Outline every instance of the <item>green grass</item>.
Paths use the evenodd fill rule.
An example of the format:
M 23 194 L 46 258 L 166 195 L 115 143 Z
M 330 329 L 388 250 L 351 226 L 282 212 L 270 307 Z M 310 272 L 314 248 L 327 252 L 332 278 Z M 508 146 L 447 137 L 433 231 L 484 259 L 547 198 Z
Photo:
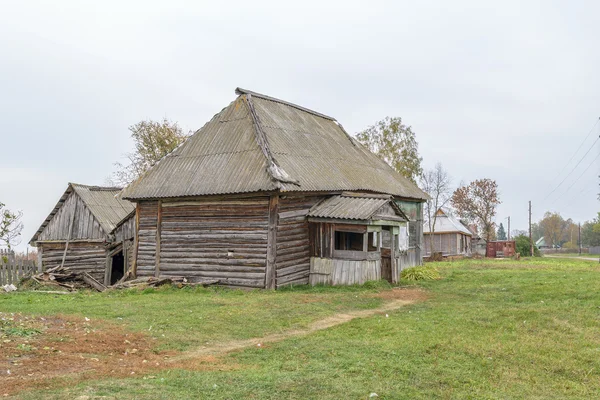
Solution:
M 597 263 L 580 260 L 539 258 L 518 261 L 506 260 L 472 260 L 434 264 L 444 279 L 415 283 L 430 292 L 429 300 L 389 312 L 389 319 L 381 315 L 360 319 L 306 336 L 293 338 L 262 348 L 252 348 L 225 356 L 223 362 L 236 368 L 219 371 L 190 371 L 173 369 L 144 377 L 83 382 L 71 388 L 23 394 L 23 398 L 73 398 L 83 395 L 94 397 L 136 399 L 210 398 L 221 399 L 367 399 L 370 393 L 377 393 L 380 399 L 448 398 L 457 399 L 587 399 L 600 397 L 600 270 Z M 230 336 L 251 336 L 260 331 L 252 323 L 239 327 L 227 324 L 237 320 L 227 314 L 240 306 L 251 316 L 254 312 L 301 320 L 313 318 L 313 312 L 327 313 L 312 303 L 292 307 L 292 315 L 283 312 L 291 306 L 276 307 L 279 303 L 290 304 L 300 296 L 321 296 L 344 308 L 343 302 L 362 297 L 364 289 L 319 289 L 272 293 L 236 293 L 212 292 L 186 295 L 203 304 L 221 303 L 220 312 L 211 312 L 212 323 L 236 332 Z M 28 312 L 63 312 L 70 302 L 56 297 L 42 305 L 36 302 L 20 305 L 18 300 L 27 301 L 28 294 L 0 300 L 0 310 L 11 309 Z M 191 301 L 170 293 L 150 293 L 147 302 L 141 301 L 142 295 L 120 295 L 130 304 L 128 317 L 139 321 L 147 317 L 133 316 L 148 310 L 141 306 L 158 298 L 178 300 L 171 308 L 191 307 Z M 106 310 L 106 303 L 116 304 L 110 295 L 84 295 L 79 300 L 99 316 L 117 315 Z M 196 325 L 193 335 L 215 334 L 208 325 Z M 183 316 L 180 322 L 169 321 L 171 328 L 181 325 L 191 326 Z M 282 323 L 272 321 L 265 324 L 272 328 Z M 130 326 L 144 326 L 140 321 Z M 203 307 L 193 309 L 200 313 Z
M 362 287 L 318 288 L 308 290 L 304 287 L 277 291 L 246 291 L 215 288 L 194 288 L 178 289 L 165 286 L 157 289 L 113 291 L 102 293 L 87 291 L 64 295 L 58 295 L 30 292 L 16 292 L 0 296 L 0 311 L 45 316 L 56 314 L 68 314 L 95 319 L 112 321 L 134 331 L 143 331 L 157 340 L 157 349 L 186 350 L 219 340 L 247 339 L 294 328 L 301 328 L 316 320 L 341 312 L 350 310 L 375 308 L 382 304 L 382 299 L 372 297 L 373 293 L 391 287 L 383 282 Z

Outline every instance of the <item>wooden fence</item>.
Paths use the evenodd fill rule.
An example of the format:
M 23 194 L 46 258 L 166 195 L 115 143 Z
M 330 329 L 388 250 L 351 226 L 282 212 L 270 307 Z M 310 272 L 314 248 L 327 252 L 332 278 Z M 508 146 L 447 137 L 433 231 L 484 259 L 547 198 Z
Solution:
M 34 261 L 22 260 L 16 259 L 14 252 L 10 252 L 7 250 L 0 250 L 0 286 L 8 284 L 17 284 L 22 277 L 29 275 L 37 272 L 37 267 Z

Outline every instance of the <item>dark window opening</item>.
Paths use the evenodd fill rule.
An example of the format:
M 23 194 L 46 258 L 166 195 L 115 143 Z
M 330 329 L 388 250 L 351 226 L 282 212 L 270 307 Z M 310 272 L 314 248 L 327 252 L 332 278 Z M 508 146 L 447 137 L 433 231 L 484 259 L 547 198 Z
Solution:
M 110 284 L 112 285 L 119 281 L 124 275 L 124 258 L 123 253 L 124 252 L 120 251 L 112 257 L 112 262 L 111 275 Z
M 344 250 L 363 251 L 363 235 L 362 233 L 335 231 L 335 250 Z

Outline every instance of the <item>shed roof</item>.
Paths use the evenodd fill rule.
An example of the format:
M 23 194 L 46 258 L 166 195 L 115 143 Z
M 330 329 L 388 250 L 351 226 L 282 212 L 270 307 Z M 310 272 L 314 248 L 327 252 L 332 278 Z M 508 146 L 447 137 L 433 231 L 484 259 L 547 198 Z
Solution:
M 469 236 L 473 236 L 473 234 L 467 227 L 451 214 L 447 210 L 439 209 L 437 213 L 437 217 L 434 230 L 434 234 L 450 233 L 454 232 L 458 232 Z M 425 222 L 423 232 L 425 234 L 429 234 L 430 230 L 428 222 Z
M 237 88 L 238 98 L 182 144 L 124 190 L 123 198 L 135 200 L 141 199 L 271 191 L 292 192 L 323 191 L 327 192 L 351 190 L 385 193 L 404 198 L 423 200 L 428 197 L 417 186 L 401 175 L 351 137 L 338 122 L 328 116 L 291 103 L 246 90 Z
M 50 213 L 33 236 L 29 243 L 35 242 L 40 234 L 60 209 L 71 193 L 75 192 L 82 200 L 96 219 L 106 234 L 110 233 L 117 225 L 122 220 L 129 216 L 135 209 L 135 205 L 127 200 L 124 200 L 118 196 L 122 189 L 117 187 L 109 187 L 91 186 L 73 183 L 69 183 L 67 188 L 52 211 Z
M 337 195 L 330 197 L 315 205 L 311 208 L 308 214 L 309 217 L 336 219 L 369 220 L 377 216 L 380 211 L 387 205 L 391 206 L 397 215 L 406 220 L 406 216 L 402 212 L 394 203 L 391 196 L 379 195 L 357 194 L 348 194 L 342 193 L 341 195 Z

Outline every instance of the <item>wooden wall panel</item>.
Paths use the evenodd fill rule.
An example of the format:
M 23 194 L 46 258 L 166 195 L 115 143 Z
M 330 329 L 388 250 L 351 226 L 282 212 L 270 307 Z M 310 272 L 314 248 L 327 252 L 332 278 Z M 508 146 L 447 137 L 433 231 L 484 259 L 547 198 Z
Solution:
M 279 217 L 277 229 L 276 282 L 277 287 L 293 284 L 308 284 L 309 281 L 311 245 L 309 235 L 309 226 L 306 215 L 309 209 L 323 198 L 319 196 L 296 197 L 292 196 L 280 197 L 279 204 Z
M 139 227 L 138 238 L 137 261 L 137 276 L 141 277 L 154 275 L 155 265 L 156 235 L 158 203 L 158 201 L 144 201 L 139 203 Z
M 40 241 L 67 240 L 71 221 L 71 217 L 75 211 L 71 240 L 91 239 L 94 240 L 101 239 L 105 239 L 106 235 L 100 225 L 85 204 L 77 194 L 74 192 L 68 196 L 63 205 L 40 234 L 37 240 Z
M 88 272 L 98 280 L 103 283 L 105 270 L 107 252 L 103 243 L 73 242 L 68 245 L 64 266 L 69 268 L 77 272 Z M 65 247 L 65 243 L 44 243 L 39 245 L 42 250 L 42 266 L 43 270 L 60 265 L 63 257 Z
M 233 286 L 263 288 L 265 283 L 268 225 L 269 201 L 267 197 L 254 198 L 204 201 L 163 202 L 160 244 L 160 274 L 165 275 L 210 278 L 219 279 L 221 284 Z M 142 242 L 142 221 L 140 219 L 140 245 Z M 156 207 L 153 214 L 156 223 Z
M 125 240 L 129 240 L 134 238 L 135 232 L 135 215 L 133 215 L 129 218 L 114 230 L 115 242 L 122 242 Z

